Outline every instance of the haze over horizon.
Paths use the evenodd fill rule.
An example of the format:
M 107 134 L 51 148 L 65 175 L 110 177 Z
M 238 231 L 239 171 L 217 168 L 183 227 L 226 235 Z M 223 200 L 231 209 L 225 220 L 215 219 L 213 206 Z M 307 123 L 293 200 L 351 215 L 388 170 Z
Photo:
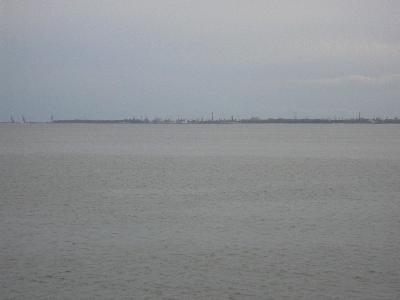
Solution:
M 350 0 L 263 1 L 259 0 L 181 1 L 104 1 L 47 1 L 33 0 L 19 1 L 3 0 L 0 4 L 0 121 L 8 121 L 11 114 L 17 119 L 21 114 L 31 121 L 47 121 L 52 114 L 56 119 L 80 118 L 95 119 L 118 119 L 144 116 L 170 118 L 207 118 L 213 110 L 215 118 L 260 116 L 265 117 L 351 117 L 359 112 L 365 117 L 395 117 L 400 115 L 400 1 Z

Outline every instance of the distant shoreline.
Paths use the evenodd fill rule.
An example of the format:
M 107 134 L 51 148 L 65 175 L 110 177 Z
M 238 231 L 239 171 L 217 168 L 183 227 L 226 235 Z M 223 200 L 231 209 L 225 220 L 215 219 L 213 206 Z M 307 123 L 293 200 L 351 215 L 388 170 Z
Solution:
M 276 118 L 262 119 L 258 118 L 242 119 L 220 119 L 216 120 L 182 119 L 173 120 L 167 119 L 154 119 L 152 120 L 145 118 L 143 119 L 132 119 L 110 120 L 75 119 L 55 120 L 48 122 L 24 122 L 27 124 L 41 124 L 45 123 L 50 124 L 400 124 L 400 118 L 383 119 L 379 118 L 369 119 L 365 118 L 353 119 L 333 119 L 311 118 L 296 119 L 280 118 Z M 11 124 L 15 123 L 18 124 L 17 122 L 0 122 Z M 19 124 L 23 124 L 21 121 Z
M 264 119 L 256 117 L 245 119 L 232 118 L 228 119 L 188 119 L 180 118 L 175 120 L 156 118 L 152 119 L 144 118 L 118 119 L 67 119 L 53 120 L 46 122 L 31 122 L 24 119 L 23 122 L 17 122 L 13 120 L 6 122 L 0 122 L 3 124 L 400 124 L 400 118 L 397 117 L 393 118 L 349 118 L 345 119 L 343 118 L 339 119 L 317 118 L 272 118 Z

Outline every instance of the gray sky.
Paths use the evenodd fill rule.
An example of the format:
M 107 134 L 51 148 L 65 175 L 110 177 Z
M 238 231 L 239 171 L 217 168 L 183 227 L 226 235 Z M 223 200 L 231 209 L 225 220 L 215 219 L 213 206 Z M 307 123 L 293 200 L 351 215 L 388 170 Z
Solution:
M 58 118 L 122 118 L 135 116 L 162 117 L 208 117 L 212 110 L 217 117 L 242 116 L 291 117 L 296 113 L 298 117 L 349 117 L 360 112 L 365 116 L 400 116 L 400 0 L 376 0 L 292 0 L 214 0 L 190 1 L 176 0 L 110 1 L 60 0 L 56 1 L 26 0 L 0 0 L 0 120 L 8 120 L 11 113 L 17 118 L 23 113 L 28 120 L 48 120 L 51 114 Z

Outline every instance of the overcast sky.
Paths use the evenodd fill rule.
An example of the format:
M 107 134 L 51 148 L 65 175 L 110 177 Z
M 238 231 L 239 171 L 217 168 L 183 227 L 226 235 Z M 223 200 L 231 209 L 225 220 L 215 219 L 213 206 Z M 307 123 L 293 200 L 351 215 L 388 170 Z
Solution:
M 29 120 L 48 120 L 52 114 L 56 119 L 71 118 L 123 118 L 135 116 L 162 117 L 208 117 L 212 110 L 217 117 L 241 116 L 281 117 L 331 117 L 338 116 L 349 117 L 360 112 L 364 116 L 400 116 L 400 0 L 376 0 L 200 0 L 193 1 L 173 0 L 113 1 L 57 0 L 0 0 L 0 120 L 7 121 L 12 113 L 17 120 L 22 113 Z

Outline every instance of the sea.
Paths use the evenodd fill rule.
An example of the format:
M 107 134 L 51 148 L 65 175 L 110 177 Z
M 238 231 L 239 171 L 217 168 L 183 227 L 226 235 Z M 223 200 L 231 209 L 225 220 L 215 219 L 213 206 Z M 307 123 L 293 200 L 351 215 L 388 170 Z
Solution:
M 400 299 L 400 125 L 353 124 L 55 124 L 0 124 L 0 299 L 364 299 Z

